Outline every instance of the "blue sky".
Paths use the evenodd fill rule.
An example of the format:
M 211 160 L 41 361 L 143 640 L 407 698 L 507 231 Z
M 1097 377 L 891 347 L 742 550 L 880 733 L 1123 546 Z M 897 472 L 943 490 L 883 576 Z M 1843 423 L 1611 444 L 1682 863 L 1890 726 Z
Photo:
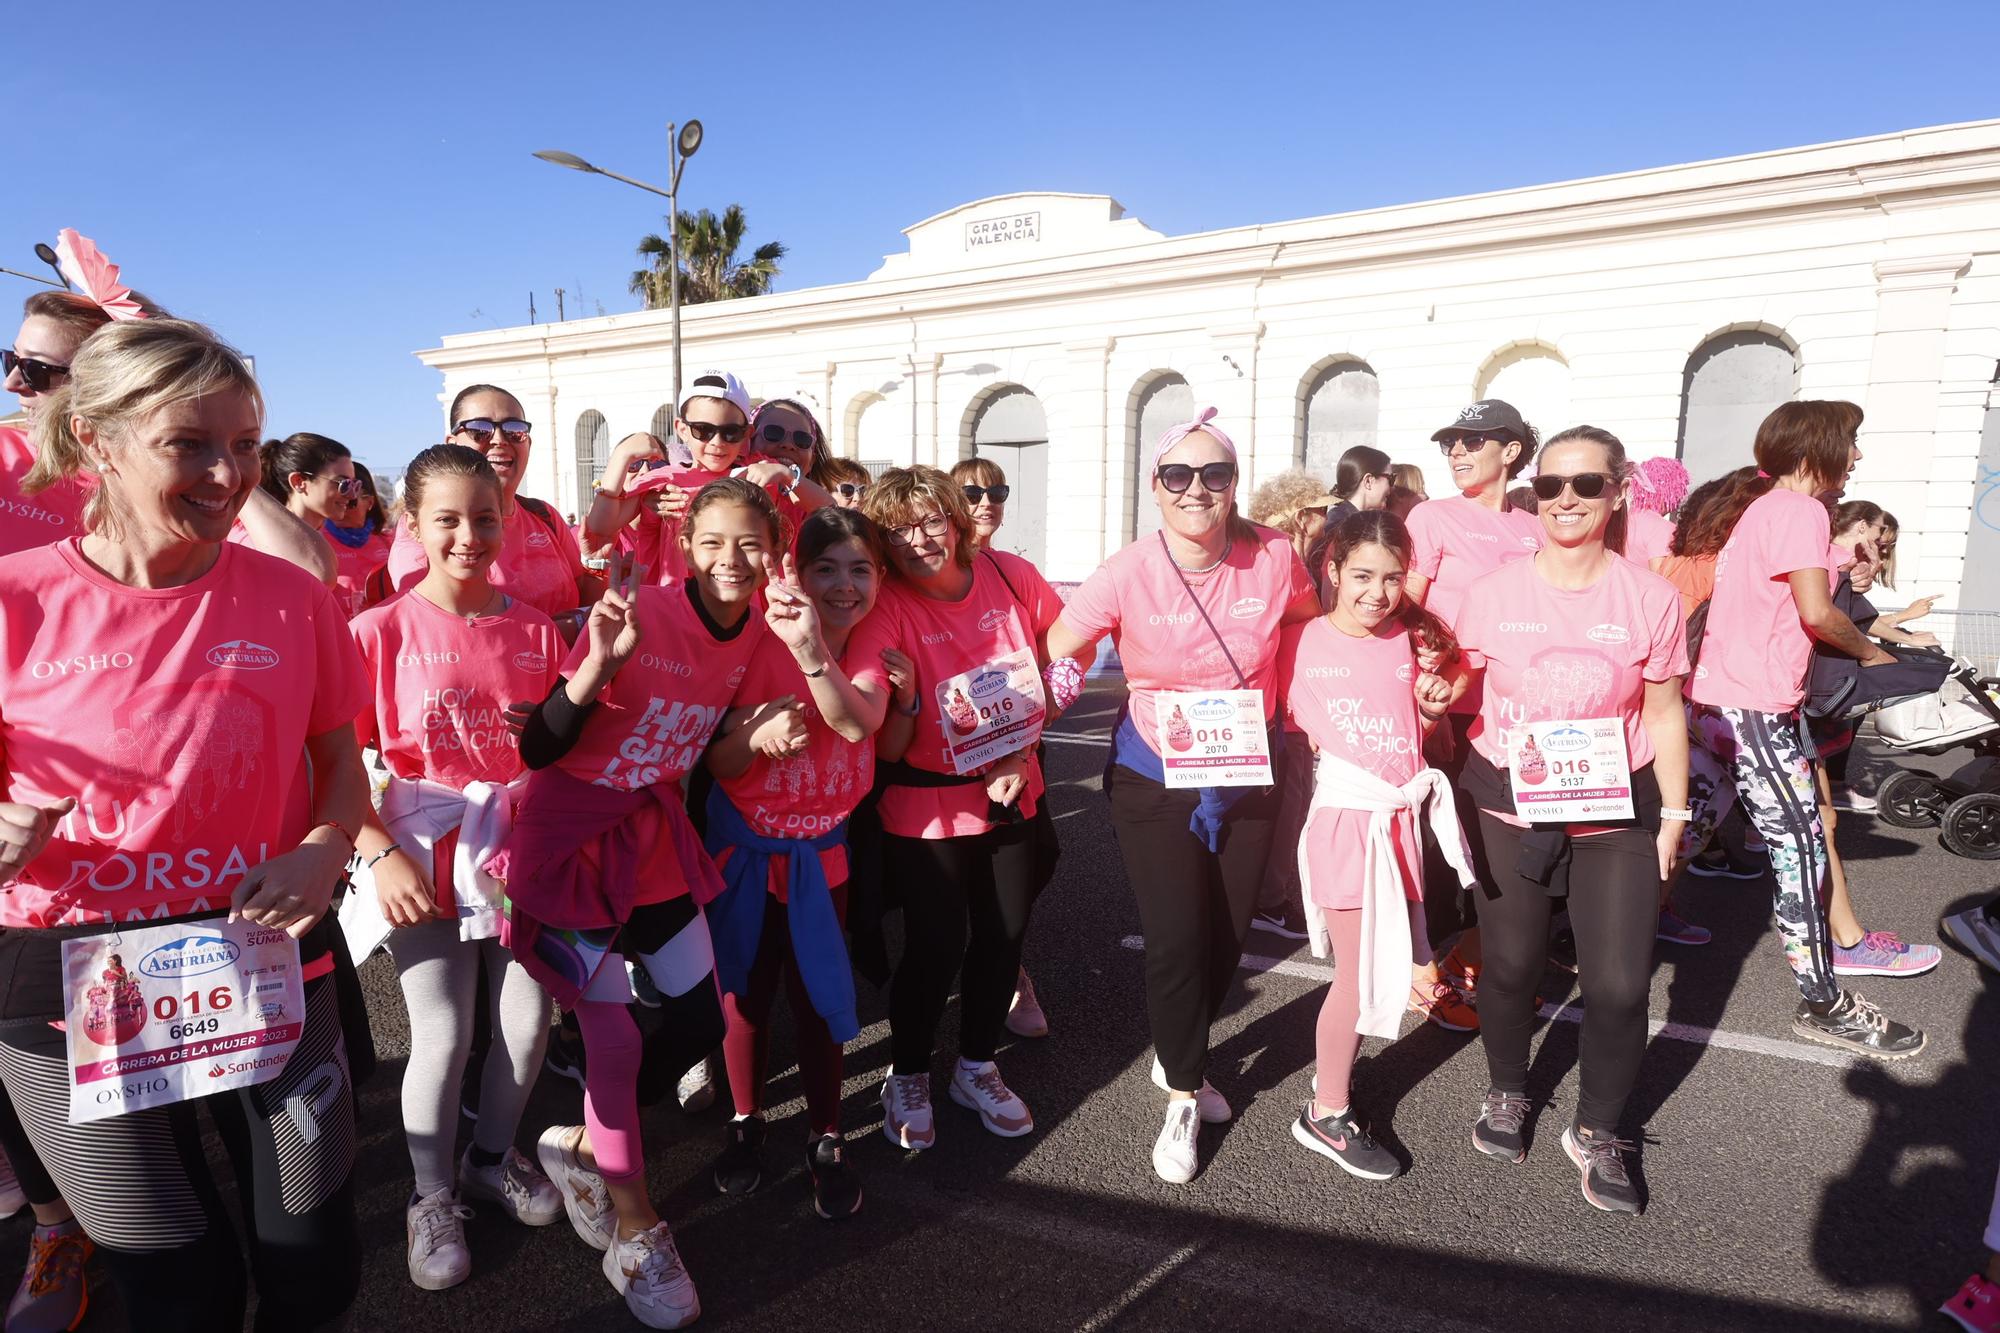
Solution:
M 699 116 L 708 139 L 684 177 L 682 207 L 744 205 L 755 244 L 776 237 L 790 248 L 780 289 L 859 279 L 902 246 L 902 227 L 969 199 L 1028 188 L 1111 193 L 1153 228 L 1171 234 L 1439 197 L 1980 118 L 2000 110 L 1972 51 L 2000 49 L 2000 5 L 1991 0 L 1914 6 L 1682 4 L 1643 22 L 1612 4 L 1044 4 L 521 4 L 436 9 L 407 4 L 175 6 L 95 5 L 88 28 L 11 26 L 0 93 L 7 181 L 0 216 L 0 266 L 35 269 L 31 246 L 69 225 L 96 239 L 136 286 L 257 355 L 275 434 L 309 428 L 339 437 L 370 462 L 399 463 L 438 436 L 437 378 L 410 355 L 449 332 L 526 322 L 529 291 L 546 320 L 564 286 L 572 315 L 637 309 L 625 286 L 639 236 L 663 228 L 664 200 L 532 160 L 531 150 L 557 146 L 643 179 L 664 180 L 666 121 Z M 0 274 L 0 299 L 12 303 L 30 286 Z

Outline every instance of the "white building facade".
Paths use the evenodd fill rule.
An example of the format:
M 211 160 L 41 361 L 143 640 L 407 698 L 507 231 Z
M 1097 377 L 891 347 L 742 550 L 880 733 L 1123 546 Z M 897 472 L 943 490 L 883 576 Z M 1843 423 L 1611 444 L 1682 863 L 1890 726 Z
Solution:
M 1680 453 L 1698 481 L 1747 462 L 1756 421 L 1793 397 L 1853 399 L 1864 407 L 1863 460 L 1851 489 L 1900 517 L 1902 583 L 2000 609 L 2000 494 L 2000 397 L 2000 121 L 1986 121 L 1482 195 L 1178 237 L 1153 232 L 1107 196 L 1020 193 L 963 205 L 907 229 L 908 248 L 861 281 L 684 309 L 684 367 L 733 369 L 757 398 L 796 397 L 816 411 L 837 453 L 882 466 L 993 455 L 1016 488 L 1003 537 L 1059 580 L 1076 580 L 1157 520 L 1144 483 L 1142 442 L 1211 403 L 1244 453 L 1250 484 L 1302 462 L 1327 476 L 1342 449 L 1365 442 L 1426 469 L 1433 494 L 1449 490 L 1431 434 L 1479 396 L 1509 399 L 1545 434 L 1586 421 L 1619 433 L 1636 457 Z M 528 491 L 577 512 L 613 441 L 632 431 L 665 432 L 672 413 L 669 315 L 654 311 L 450 336 L 420 358 L 443 374 L 442 402 L 468 383 L 494 382 L 518 394 L 537 428 Z

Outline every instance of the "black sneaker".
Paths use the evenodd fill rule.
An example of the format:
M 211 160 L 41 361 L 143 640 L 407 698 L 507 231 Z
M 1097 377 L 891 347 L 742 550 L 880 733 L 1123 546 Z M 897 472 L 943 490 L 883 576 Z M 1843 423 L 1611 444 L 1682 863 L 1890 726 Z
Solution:
M 1869 1057 L 1894 1060 L 1912 1057 L 1924 1048 L 1928 1039 L 1922 1030 L 1889 1019 L 1857 991 L 1847 989 L 1826 1013 L 1816 1012 L 1811 1003 L 1801 1002 L 1792 1025 L 1795 1032 L 1812 1040 Z
M 1292 1126 L 1293 1137 L 1305 1147 L 1330 1159 L 1352 1175 L 1368 1180 L 1388 1180 L 1400 1175 L 1403 1169 L 1397 1158 L 1374 1140 L 1352 1112 L 1315 1119 L 1312 1113 L 1315 1106 L 1309 1101 Z
M 550 1072 L 573 1082 L 580 1088 L 585 1087 L 585 1063 L 584 1048 L 580 1033 L 574 1027 L 573 1017 L 566 1013 L 550 1034 L 546 1048 L 545 1065 Z
M 1632 1150 L 1632 1143 L 1611 1137 L 1598 1137 L 1573 1125 L 1564 1131 L 1562 1142 L 1568 1155 L 1581 1172 L 1581 1191 L 1585 1200 L 1598 1210 L 1639 1214 L 1642 1208 L 1638 1192 L 1631 1179 L 1623 1155 Z
M 1524 1161 L 1527 1153 L 1524 1124 L 1531 1105 L 1525 1097 L 1490 1089 L 1483 1099 L 1472 1133 L 1473 1144 L 1482 1153 L 1518 1164 Z
M 1303 907 L 1298 904 L 1290 904 L 1284 910 L 1260 911 L 1253 915 L 1251 926 L 1292 940 L 1305 940 L 1310 936 L 1304 921 Z
M 834 1133 L 814 1138 L 807 1146 L 807 1164 L 813 1187 L 815 1210 L 821 1218 L 833 1220 L 853 1215 L 860 1209 L 863 1197 L 862 1188 L 855 1174 L 845 1163 L 843 1139 Z
M 741 1195 L 753 1192 L 761 1182 L 763 1165 L 761 1153 L 766 1133 L 766 1123 L 762 1117 L 753 1115 L 743 1119 L 734 1119 L 726 1127 L 726 1143 L 713 1168 L 716 1188 L 725 1195 Z
M 1767 861 L 1757 859 L 1716 844 L 1697 856 L 1688 864 L 1687 873 L 1700 877 L 1745 880 L 1756 880 L 1764 877 L 1769 868 Z

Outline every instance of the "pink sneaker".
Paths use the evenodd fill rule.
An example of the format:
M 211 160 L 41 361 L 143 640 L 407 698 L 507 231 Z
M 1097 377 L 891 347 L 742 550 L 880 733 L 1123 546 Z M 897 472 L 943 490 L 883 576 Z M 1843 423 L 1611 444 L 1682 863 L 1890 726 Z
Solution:
M 1939 1308 L 1939 1312 L 1951 1319 L 1970 1333 L 2000 1333 L 2000 1287 L 1978 1274 L 1973 1274 L 1955 1295 Z
M 1939 965 L 1942 950 L 1932 945 L 1910 945 L 1891 932 L 1868 932 L 1855 946 L 1845 947 L 1836 944 L 1832 947 L 1833 971 L 1839 975 L 1913 976 L 1927 972 Z
M 1032 1116 L 1022 1100 L 1006 1086 L 994 1062 L 988 1061 L 971 1064 L 962 1060 L 956 1064 L 950 1088 L 950 1095 L 953 1101 L 977 1112 L 985 1128 L 995 1135 L 1011 1138 L 1027 1135 L 1034 1127 Z

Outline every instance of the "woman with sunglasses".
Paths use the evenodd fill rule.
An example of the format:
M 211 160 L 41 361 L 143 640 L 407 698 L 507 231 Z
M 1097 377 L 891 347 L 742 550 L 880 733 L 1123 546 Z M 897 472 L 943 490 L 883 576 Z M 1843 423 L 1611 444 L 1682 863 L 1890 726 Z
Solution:
M 867 468 L 855 460 L 836 457 L 825 457 L 822 464 L 822 484 L 834 505 L 844 509 L 860 510 L 873 477 Z
M 336 587 L 343 590 L 352 584 L 358 610 L 384 600 L 388 592 L 386 566 L 391 547 L 387 512 L 376 492 L 373 476 L 366 466 L 357 461 L 353 464 L 358 490 L 349 500 L 346 514 L 327 520 L 321 527 L 337 559 Z
M 1454 627 L 1479 688 L 1480 710 L 1472 722 L 1460 786 L 1476 809 L 1488 862 L 1477 889 L 1484 949 L 1479 1010 L 1490 1080 L 1471 1133 L 1480 1152 L 1516 1163 L 1525 1161 L 1529 1048 L 1555 898 L 1566 898 L 1584 1004 L 1577 1114 L 1561 1137 L 1589 1204 L 1605 1211 L 1639 1212 L 1643 1203 L 1628 1173 L 1619 1123 L 1646 1045 L 1648 1000 L 1660 885 L 1668 875 L 1689 812 L 1687 738 L 1679 691 L 1689 666 L 1678 593 L 1666 580 L 1621 557 L 1631 465 L 1617 436 L 1583 425 L 1554 436 L 1540 451 L 1535 480 L 1541 550 L 1476 579 L 1457 601 Z M 1604 790 L 1570 802 L 1553 798 L 1579 773 Z
M 362 489 L 351 454 L 344 444 L 323 435 L 304 432 L 267 442 L 261 447 L 262 489 L 310 528 L 320 532 L 335 565 L 335 600 L 350 618 L 365 608 L 367 583 L 376 566 L 367 562 L 377 554 L 386 562 L 387 541 L 370 543 L 365 532 L 360 543 L 345 542 L 334 529 L 357 509 Z
M 517 397 L 494 385 L 476 384 L 459 391 L 449 409 L 450 428 L 443 442 L 465 445 L 481 453 L 493 467 L 502 485 L 504 541 L 501 553 L 487 572 L 493 587 L 551 617 L 567 639 L 577 631 L 576 609 L 590 605 L 604 591 L 603 579 L 584 568 L 576 537 L 550 504 L 518 494 L 532 449 L 532 428 Z M 406 590 L 427 576 L 429 564 L 421 543 L 407 525 L 398 525 L 387 567 L 394 589 Z
M 961 460 L 950 470 L 951 481 L 960 486 L 968 504 L 974 527 L 974 539 L 979 550 L 991 549 L 994 538 L 1005 519 L 1005 507 L 1011 492 L 1003 469 L 990 458 L 974 457 Z
M 1206 1079 L 1210 1029 L 1234 978 L 1272 844 L 1279 804 L 1267 764 L 1263 785 L 1168 785 L 1167 756 L 1188 753 L 1195 723 L 1184 711 L 1219 691 L 1232 691 L 1244 726 L 1263 728 L 1272 765 L 1278 758 L 1273 722 L 1279 703 L 1276 669 L 1280 628 L 1317 615 L 1319 598 L 1287 535 L 1248 523 L 1237 512 L 1238 452 L 1209 409 L 1164 433 L 1151 452 L 1151 494 L 1163 517 L 1161 530 L 1114 553 L 1075 593 L 1049 635 L 1050 655 L 1085 659 L 1108 633 L 1117 643 L 1130 693 L 1104 774 L 1112 821 L 1142 923 L 1148 1011 L 1155 1053 L 1152 1080 L 1170 1099 L 1152 1159 L 1160 1178 L 1183 1184 L 1197 1172 L 1197 1120 L 1216 1124 L 1231 1117 L 1229 1103 Z

